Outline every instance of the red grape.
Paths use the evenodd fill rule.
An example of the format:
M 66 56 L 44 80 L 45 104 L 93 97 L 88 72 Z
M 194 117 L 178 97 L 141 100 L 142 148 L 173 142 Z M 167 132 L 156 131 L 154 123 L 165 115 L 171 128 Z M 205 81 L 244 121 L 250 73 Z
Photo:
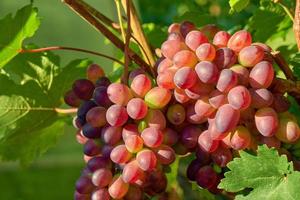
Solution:
M 114 178 L 108 189 L 110 196 L 115 199 L 119 199 L 123 198 L 126 194 L 129 188 L 129 184 L 124 182 L 122 178 L 122 176 L 116 176 L 118 177 L 114 177 Z
M 218 47 L 220 48 L 225 47 L 226 47 L 229 40 L 231 36 L 230 35 L 230 34 L 224 31 L 220 31 L 216 33 L 213 39 L 213 44 Z
M 100 78 L 104 76 L 105 74 L 103 70 L 99 65 L 95 64 L 92 64 L 87 68 L 86 73 L 87 79 L 88 79 L 94 83 Z
M 273 109 L 269 107 L 265 107 L 258 110 L 255 114 L 255 122 L 257 130 L 264 136 L 269 137 L 273 136 L 275 133 L 278 127 L 278 118 L 276 113 Z
M 134 96 L 138 97 L 143 98 L 146 94 L 151 88 L 151 80 L 144 74 L 140 74 L 133 78 L 132 82 L 130 86 L 131 90 L 132 89 Z
M 161 145 L 161 146 L 155 149 L 156 156 L 158 161 L 162 164 L 165 165 L 169 165 L 174 162 L 176 157 L 175 152 L 172 148 L 166 145 Z
M 111 170 L 103 168 L 97 170 L 93 173 L 92 177 L 92 181 L 94 185 L 100 188 L 101 188 L 105 187 L 109 185 L 113 177 L 112 172 L 111 174 Z
M 133 119 L 141 119 L 145 117 L 148 111 L 148 108 L 146 104 L 142 99 L 138 98 L 134 98 L 130 100 L 127 105 L 127 112 L 129 116 Z
M 219 108 L 216 114 L 215 121 L 216 126 L 216 130 L 222 133 L 228 132 L 234 129 L 238 122 L 240 117 L 240 113 L 239 111 L 234 109 L 231 105 L 227 104 L 225 104 Z
M 261 61 L 262 61 L 265 55 L 264 49 L 258 46 L 252 45 L 253 46 L 248 46 L 243 48 L 239 53 L 238 58 L 240 64 L 246 67 L 252 67 Z
M 216 55 L 216 51 L 214 47 L 214 46 L 209 43 L 204 43 L 200 45 L 196 50 L 196 54 L 199 60 L 204 61 L 213 61 Z
M 114 145 L 118 143 L 121 139 L 122 135 L 122 129 L 121 127 L 111 126 L 107 126 L 103 128 L 102 127 L 101 136 L 101 137 L 104 142 L 109 145 Z
M 156 156 L 154 152 L 148 149 L 146 149 L 139 152 L 138 153 L 136 157 L 137 161 L 137 162 L 139 166 L 142 170 L 147 171 L 153 170 L 156 166 L 157 162 L 157 160 Z
M 204 83 L 216 83 L 218 79 L 219 73 L 219 71 L 217 67 L 214 63 L 207 61 L 202 61 L 196 65 L 195 70 L 197 74 L 199 79 Z
M 227 92 L 232 88 L 237 85 L 237 76 L 232 70 L 228 69 L 223 69 L 220 74 L 216 87 L 219 91 L 227 93 L 225 92 Z
M 142 136 L 145 145 L 149 147 L 157 147 L 161 144 L 163 140 L 163 136 L 162 132 L 158 129 L 156 128 L 150 127 L 145 129 L 144 129 L 142 133 L 141 134 L 141 138 Z
M 132 156 L 132 155 L 127 149 L 125 145 L 119 145 L 115 147 L 112 151 L 110 155 L 110 159 L 115 163 L 120 164 L 124 164 L 128 162 Z
M 206 36 L 202 32 L 195 30 L 191 31 L 187 34 L 187 35 L 185 39 L 185 42 L 186 44 L 191 50 L 196 51 L 196 50 L 201 44 L 209 42 L 208 41 L 208 40 Z
M 219 141 L 217 140 L 213 140 L 210 136 L 210 134 L 208 130 L 207 130 L 203 132 L 202 132 L 198 138 L 198 144 L 201 149 L 206 152 L 213 152 L 217 149 L 219 145 Z
M 112 126 L 120 126 L 124 125 L 127 121 L 128 119 L 128 115 L 125 107 L 124 107 L 120 105 L 113 105 L 107 110 L 106 115 L 106 119 L 108 123 Z
M 274 71 L 273 67 L 271 63 L 266 61 L 262 61 L 255 65 L 253 69 L 251 71 L 249 77 L 249 82 L 251 86 L 252 87 L 257 89 L 260 88 L 268 88 L 271 84 L 273 80 L 274 75 Z
M 83 100 L 88 100 L 92 98 L 93 92 L 95 88 L 94 84 L 89 80 L 85 79 L 81 79 L 77 80 L 73 83 L 72 88 L 73 91 L 77 97 Z
M 86 121 L 91 125 L 94 127 L 101 127 L 105 125 L 106 123 L 106 117 L 105 119 L 106 113 L 106 109 L 104 107 L 98 106 L 99 107 L 95 107 L 89 110 L 86 115 Z
M 184 67 L 194 67 L 198 61 L 197 57 L 194 52 L 193 52 L 189 50 L 181 50 L 174 55 L 173 60 L 174 65 L 179 68 Z
M 250 33 L 244 30 L 239 30 L 241 31 L 238 31 L 231 36 L 228 42 L 227 46 L 231 49 L 236 52 L 240 52 L 244 47 L 249 46 L 250 46 L 252 42 L 252 38 Z
M 225 47 L 223 48 L 219 48 L 216 52 L 214 63 L 216 64 L 219 69 L 229 68 L 236 63 L 237 57 L 235 53 L 230 49 Z
M 114 103 L 119 105 L 123 105 L 125 106 L 132 97 L 131 91 L 126 85 L 119 83 L 112 83 L 107 89 L 107 93 L 110 100 Z
M 145 101 L 148 106 L 153 109 L 160 109 L 167 105 L 169 102 L 171 98 L 171 92 L 168 90 L 164 88 L 159 87 L 155 87 L 148 91 L 148 92 L 145 97 Z
M 250 93 L 246 87 L 242 86 L 236 86 L 229 91 L 228 96 L 228 102 L 234 109 L 238 110 L 242 110 L 246 109 L 250 106 L 251 102 L 251 97 Z

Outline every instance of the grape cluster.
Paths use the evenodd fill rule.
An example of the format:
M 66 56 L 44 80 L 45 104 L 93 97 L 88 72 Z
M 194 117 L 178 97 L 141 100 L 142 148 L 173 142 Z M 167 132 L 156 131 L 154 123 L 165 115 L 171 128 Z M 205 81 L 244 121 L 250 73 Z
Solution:
M 294 116 L 288 112 L 290 104 L 284 94 L 272 92 L 272 85 L 275 75 L 270 47 L 262 43 L 252 43 L 252 38 L 250 33 L 244 30 L 237 31 L 232 35 L 217 28 L 213 29 L 206 33 L 198 29 L 190 22 L 184 22 L 180 24 L 173 24 L 168 28 L 169 35 L 167 39 L 161 46 L 161 57 L 157 66 L 157 84 L 161 87 L 171 90 L 178 104 L 169 105 L 167 116 L 170 122 L 179 126 L 185 123 L 194 124 L 201 130 L 195 131 L 186 131 L 186 126 L 181 132 L 181 144 L 189 151 L 196 151 L 196 159 L 192 161 L 187 170 L 187 176 L 190 180 L 195 181 L 202 187 L 214 192 L 218 191 L 216 186 L 223 175 L 215 172 L 222 170 L 215 167 L 224 168 L 227 164 L 239 150 L 248 149 L 256 150 L 258 144 L 265 144 L 270 147 L 274 147 L 280 150 L 282 143 L 294 143 L 300 138 L 300 130 Z M 181 118 L 178 116 L 186 116 Z
M 86 79 L 77 79 L 65 96 L 65 102 L 72 107 L 78 107 L 77 115 L 74 119 L 74 126 L 78 129 L 77 136 L 78 142 L 84 145 L 84 159 L 87 164 L 76 184 L 75 200 L 89 199 L 96 200 L 121 199 L 128 200 L 142 200 L 158 195 L 160 200 L 177 198 L 168 196 L 166 175 L 169 165 L 173 163 L 177 155 L 195 155 L 186 170 L 187 178 L 213 193 L 222 192 L 217 187 L 226 170 L 226 166 L 234 157 L 239 156 L 238 151 L 246 149 L 255 151 L 260 143 L 278 149 L 280 153 L 289 155 L 286 146 L 297 142 L 300 136 L 300 130 L 295 117 L 288 111 L 290 104 L 284 94 L 278 93 L 272 88 L 275 77 L 271 48 L 262 43 L 253 43 L 250 33 L 244 30 L 238 31 L 232 35 L 210 24 L 199 29 L 192 23 L 185 21 L 180 24 L 174 23 L 168 29 L 168 37 L 161 47 L 161 56 L 156 63 L 158 76 L 154 80 L 140 68 L 130 72 L 127 83 L 111 83 L 101 68 L 95 64 L 88 66 Z
M 104 200 L 112 198 L 115 199 L 136 200 L 143 199 L 145 195 L 152 196 L 159 194 L 164 194 L 167 184 L 164 166 L 170 165 L 175 159 L 175 152 L 171 146 L 177 142 L 177 133 L 168 127 L 164 114 L 160 109 L 165 107 L 171 99 L 171 92 L 166 89 L 158 87 L 153 87 L 151 79 L 140 69 L 135 70 L 130 73 L 128 86 L 121 83 L 111 83 L 108 78 L 104 76 L 103 70 L 97 65 L 93 64 L 88 67 L 87 72 L 87 79 L 80 79 L 75 81 L 71 90 L 66 93 L 65 97 L 65 101 L 69 106 L 78 107 L 77 115 L 74 119 L 74 125 L 78 130 L 77 137 L 79 142 L 84 145 L 84 159 L 87 163 L 87 167 L 83 171 L 81 176 L 76 183 L 75 199 L 79 200 L 83 199 Z

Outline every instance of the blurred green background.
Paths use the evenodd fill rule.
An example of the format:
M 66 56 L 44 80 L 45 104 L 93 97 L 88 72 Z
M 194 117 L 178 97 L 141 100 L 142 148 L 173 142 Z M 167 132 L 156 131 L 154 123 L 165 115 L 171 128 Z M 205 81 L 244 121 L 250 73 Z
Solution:
M 0 163 L 0 200 L 66 200 L 73 199 L 74 185 L 84 165 L 81 145 L 77 144 L 75 137 L 75 130 L 70 126 L 66 125 L 65 134 L 61 139 L 57 146 L 49 150 L 46 154 L 39 158 L 29 168 L 22 168 L 16 163 Z M 162 28 L 171 23 L 174 19 L 178 21 L 192 18 L 184 15 L 187 11 L 196 12 L 200 19 L 193 19 L 197 25 L 203 25 L 207 23 L 215 23 L 226 30 L 242 28 L 255 8 L 251 5 L 243 12 L 231 15 L 228 14 L 229 10 L 228 1 L 221 0 L 140 0 L 136 2 L 141 14 L 142 20 L 145 24 L 146 32 L 154 46 L 158 47 L 162 39 L 165 35 L 162 32 Z M 34 37 L 26 41 L 26 43 L 32 42 L 42 47 L 59 45 L 82 48 L 115 55 L 118 51 L 111 44 L 107 44 L 102 36 L 74 13 L 59 0 L 35 0 L 34 5 L 39 8 L 39 15 L 42 19 L 41 26 Z M 104 59 L 94 56 L 76 52 L 70 52 L 56 51 L 55 53 L 60 55 L 62 67 L 71 60 L 79 58 L 89 58 L 100 64 L 107 72 L 112 71 L 112 63 Z M 0 0 L 0 19 L 9 13 L 15 13 L 17 9 L 22 7 L 30 2 L 30 0 Z M 113 19 L 116 19 L 116 13 L 114 0 L 85 0 Z

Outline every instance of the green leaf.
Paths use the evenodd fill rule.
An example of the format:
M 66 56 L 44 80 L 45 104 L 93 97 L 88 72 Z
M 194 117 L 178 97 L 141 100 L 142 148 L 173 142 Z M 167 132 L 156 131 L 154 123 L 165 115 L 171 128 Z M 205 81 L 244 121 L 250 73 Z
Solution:
M 190 12 L 185 12 L 182 16 L 173 18 L 175 19 L 173 20 L 176 22 L 182 23 L 180 22 L 187 20 L 192 22 L 198 27 L 205 26 L 203 25 L 210 24 L 215 24 L 217 23 L 216 18 L 208 14 L 203 14 L 203 12 L 200 12 L 192 11 Z
M 295 200 L 300 199 L 299 185 L 300 173 L 293 170 L 293 165 L 287 161 L 286 156 L 279 156 L 277 151 L 274 149 L 270 149 L 266 145 L 262 146 L 259 146 L 257 155 L 253 155 L 244 151 L 240 151 L 240 158 L 236 158 L 227 165 L 230 171 L 225 173 L 225 177 L 218 186 L 230 192 L 242 192 L 246 189 L 253 189 L 247 194 L 240 194 L 236 196 L 236 200 L 255 200 L 259 199 L 274 200 Z
M 269 4 L 263 5 L 266 7 L 260 7 L 254 14 L 250 19 L 249 24 L 249 29 L 254 32 L 254 41 L 257 41 L 264 42 L 271 36 L 276 33 L 277 33 L 277 31 L 280 27 L 281 22 L 286 23 L 284 20 L 285 18 L 285 13 L 280 6 L 276 5 L 273 5 L 273 3 L 269 2 Z
M 21 49 L 23 40 L 27 38 L 32 37 L 40 25 L 40 21 L 37 15 L 37 9 L 32 7 L 31 5 L 28 5 L 19 10 L 13 18 L 11 14 L 7 15 L 4 19 L 0 20 L 0 68 L 4 66 L 10 60 L 15 56 L 16 56 Z
M 167 32 L 166 27 L 162 27 L 153 23 L 145 23 L 147 24 L 143 24 L 143 30 L 144 30 L 146 35 L 149 40 L 150 44 L 154 46 L 155 48 L 159 48 L 164 41 L 167 37 Z
M 85 69 L 91 62 L 87 60 L 75 60 L 63 68 L 59 67 L 58 57 L 51 53 L 21 54 L 17 56 L 3 68 L 3 72 L 0 76 L 0 157 L 3 160 L 18 160 L 23 164 L 27 164 L 35 158 L 45 152 L 47 149 L 55 144 L 58 138 L 62 135 L 64 126 L 63 117 L 58 114 L 54 109 L 63 105 L 63 94 L 70 88 L 73 81 L 77 78 L 85 77 Z
M 229 2 L 230 8 L 231 6 L 231 11 L 239 12 L 246 8 L 248 5 L 250 1 L 251 0 L 230 0 Z
M 294 74 L 297 78 L 300 78 L 300 53 L 295 53 L 297 54 L 294 54 L 290 60 L 290 64 L 293 66 L 293 70 Z

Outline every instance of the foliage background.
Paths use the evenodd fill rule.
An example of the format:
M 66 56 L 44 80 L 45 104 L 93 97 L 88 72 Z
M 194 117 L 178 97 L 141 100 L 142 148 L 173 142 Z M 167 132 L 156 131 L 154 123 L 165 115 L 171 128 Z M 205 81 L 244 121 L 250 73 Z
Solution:
M 270 0 L 254 0 L 250 3 L 246 0 L 240 0 L 245 5 L 249 4 L 244 10 L 241 6 L 234 7 L 238 12 L 230 11 L 229 1 L 225 0 L 136 0 L 139 9 L 146 32 L 152 44 L 157 48 L 165 36 L 166 26 L 174 21 L 190 20 L 200 26 L 210 23 L 214 23 L 231 32 L 245 27 L 253 33 L 255 41 L 266 42 L 275 49 L 279 49 L 287 59 L 293 58 L 296 51 L 296 46 L 291 27 L 291 22 L 286 14 L 280 6 L 274 6 Z M 43 156 L 39 158 L 28 168 L 20 168 L 18 164 L 13 162 L 7 163 L 0 163 L 0 199 L 11 200 L 33 200 L 72 199 L 74 184 L 84 164 L 82 160 L 82 147 L 76 143 L 74 135 L 75 131 L 70 125 L 69 120 L 64 133 L 57 146 L 51 149 Z M 85 22 L 78 17 L 58 0 L 35 0 L 34 5 L 39 8 L 39 14 L 42 18 L 41 26 L 33 38 L 26 40 L 26 44 L 33 42 L 41 46 L 49 46 L 56 45 L 78 47 L 101 52 L 108 54 L 121 55 L 110 44 Z M 113 69 L 112 63 L 101 58 L 75 52 L 60 52 L 54 53 L 60 55 L 63 67 L 71 60 L 79 58 L 89 58 L 100 64 L 108 72 Z M 16 1 L 6 0 L 0 0 L 0 18 L 22 7 L 30 2 L 29 0 L 20 0 Z M 115 19 L 115 9 L 113 0 L 87 0 L 93 5 L 111 18 Z M 294 1 L 282 0 L 285 5 L 292 6 Z M 192 195 L 189 199 L 195 199 Z

